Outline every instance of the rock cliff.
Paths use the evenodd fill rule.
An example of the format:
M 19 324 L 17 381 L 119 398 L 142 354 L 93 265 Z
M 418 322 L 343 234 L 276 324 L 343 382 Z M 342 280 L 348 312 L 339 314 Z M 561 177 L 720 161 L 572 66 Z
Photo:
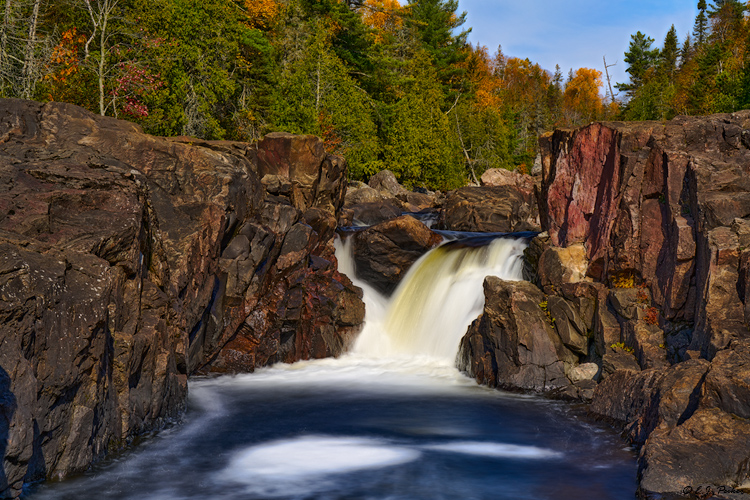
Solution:
M 333 236 L 346 185 L 346 164 L 342 158 L 326 155 L 318 138 L 273 134 L 257 145 L 229 142 L 208 142 L 190 138 L 163 139 L 146 135 L 132 123 L 97 116 L 71 105 L 0 99 L 0 401 L 0 434 L 3 460 L 0 488 L 3 497 L 18 496 L 24 482 L 50 477 L 61 477 L 84 469 L 107 452 L 121 447 L 135 436 L 177 418 L 185 406 L 188 375 L 199 370 L 238 371 L 269 363 L 340 354 L 364 316 L 361 292 L 338 272 L 333 250 Z

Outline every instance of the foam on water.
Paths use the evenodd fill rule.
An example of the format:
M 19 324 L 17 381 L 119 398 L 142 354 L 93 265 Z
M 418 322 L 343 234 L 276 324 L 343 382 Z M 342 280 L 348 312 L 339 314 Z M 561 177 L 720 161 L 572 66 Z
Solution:
M 499 458 L 526 459 L 550 459 L 561 458 L 563 454 L 552 450 L 531 446 L 523 446 L 503 443 L 481 442 L 452 442 L 426 446 L 425 449 L 471 455 Z

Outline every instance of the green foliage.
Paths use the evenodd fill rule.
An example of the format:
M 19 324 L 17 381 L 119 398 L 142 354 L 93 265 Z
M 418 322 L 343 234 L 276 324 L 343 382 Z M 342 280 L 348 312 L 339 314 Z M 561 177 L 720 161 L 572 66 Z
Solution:
M 655 65 L 658 59 L 660 50 L 651 48 L 654 39 L 645 35 L 639 31 L 635 35 L 631 35 L 631 40 L 628 50 L 625 54 L 624 60 L 628 66 L 626 71 L 630 76 L 630 83 L 618 83 L 616 86 L 618 90 L 625 91 L 632 96 L 642 85 L 648 73 Z
M 467 36 L 471 30 L 465 30 L 455 35 L 455 31 L 465 23 L 467 13 L 456 14 L 458 6 L 458 0 L 409 0 L 412 23 L 421 42 L 432 58 L 433 64 L 437 71 L 437 76 L 443 87 L 447 99 L 451 104 L 456 92 L 462 90 L 462 78 L 463 70 L 459 64 L 466 59 L 465 49 Z
M 449 118 L 441 109 L 443 95 L 435 76 L 435 70 L 429 63 L 429 56 L 423 52 L 413 64 L 409 82 L 405 87 L 403 97 L 394 104 L 385 108 L 388 118 L 383 126 L 384 162 L 403 184 L 408 187 L 425 187 L 433 189 L 451 189 L 466 184 L 466 178 L 459 152 L 452 133 Z
M 350 174 L 354 178 L 363 180 L 376 172 L 378 147 L 370 100 L 366 93 L 358 87 L 353 79 L 349 77 L 344 62 L 337 57 L 330 42 L 331 29 L 327 25 L 320 23 L 313 26 L 313 32 L 299 60 L 290 62 L 281 76 L 278 94 L 274 100 L 273 119 L 276 128 L 290 132 L 312 134 L 323 137 L 330 152 L 345 155 L 350 163 Z

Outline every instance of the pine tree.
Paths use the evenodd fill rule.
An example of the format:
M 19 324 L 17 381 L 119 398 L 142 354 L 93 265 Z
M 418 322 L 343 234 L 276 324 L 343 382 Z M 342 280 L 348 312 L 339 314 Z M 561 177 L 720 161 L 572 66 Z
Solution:
M 697 5 L 699 12 L 695 20 L 693 34 L 695 41 L 695 45 L 698 47 L 702 46 L 706 40 L 708 28 L 708 21 L 706 13 L 707 5 L 705 0 L 699 0 Z
M 621 91 L 625 91 L 631 98 L 643 83 L 648 71 L 654 67 L 659 57 L 659 49 L 652 49 L 653 38 L 649 37 L 638 31 L 635 35 L 631 35 L 631 40 L 628 50 L 625 54 L 624 61 L 629 65 L 626 71 L 630 76 L 630 83 L 617 83 L 616 88 Z
M 667 76 L 670 82 L 672 82 L 677 68 L 677 61 L 679 54 L 677 33 L 674 25 L 672 25 L 665 38 L 663 47 L 659 55 L 659 67 L 661 72 Z
M 465 24 L 467 12 L 457 14 L 458 0 L 409 0 L 408 6 L 410 10 L 412 24 L 419 38 L 430 55 L 437 70 L 437 76 L 443 88 L 448 103 L 452 104 L 457 92 L 462 90 L 463 80 L 463 71 L 459 64 L 466 59 L 467 36 L 472 29 L 464 30 L 455 35 L 455 31 Z

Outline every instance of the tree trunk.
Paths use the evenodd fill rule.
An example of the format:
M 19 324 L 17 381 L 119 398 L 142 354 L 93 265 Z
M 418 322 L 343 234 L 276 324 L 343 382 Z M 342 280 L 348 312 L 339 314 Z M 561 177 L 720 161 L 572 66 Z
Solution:
M 8 65 L 8 34 L 11 24 L 12 2 L 11 0 L 6 0 L 2 31 L 0 34 L 0 77 L 6 73 L 5 67 Z
M 36 34 L 41 0 L 35 0 L 33 6 L 32 15 L 29 24 L 29 29 L 24 58 L 23 73 L 22 71 L 23 81 L 23 87 L 22 98 L 29 99 L 33 96 L 36 80 L 36 63 L 35 59 L 36 43 Z
M 105 95 L 104 92 L 104 79 L 105 77 L 104 70 L 106 55 L 106 29 L 109 11 L 105 8 L 102 18 L 102 23 L 100 31 L 100 49 L 99 53 L 98 76 L 99 97 L 100 115 L 104 116 L 106 111 L 104 100 Z

